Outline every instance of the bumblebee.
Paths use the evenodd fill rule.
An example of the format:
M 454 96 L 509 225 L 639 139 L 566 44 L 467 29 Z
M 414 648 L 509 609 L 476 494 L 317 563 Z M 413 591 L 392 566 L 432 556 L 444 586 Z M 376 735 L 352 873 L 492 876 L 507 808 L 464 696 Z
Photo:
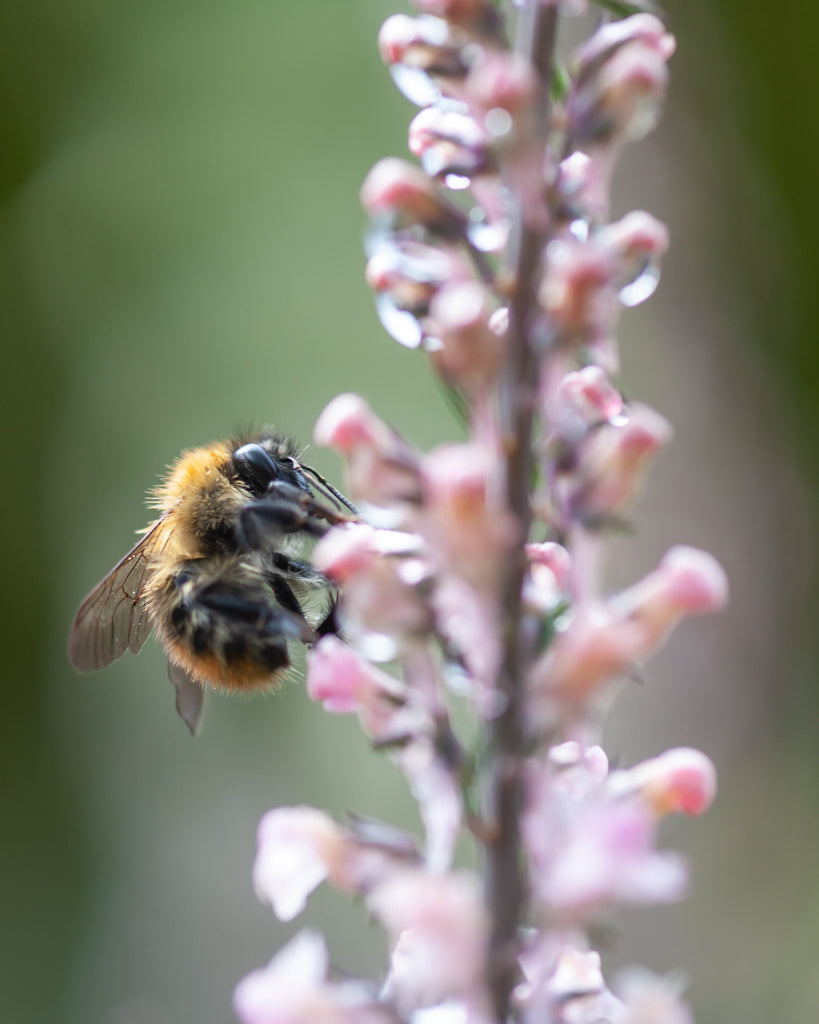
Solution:
M 275 688 L 290 663 L 288 641 L 312 644 L 323 634 L 336 631 L 333 596 L 319 615 L 308 618 L 303 605 L 313 590 L 329 591 L 326 578 L 298 556 L 305 543 L 355 515 L 356 509 L 314 469 L 300 462 L 298 451 L 292 441 L 269 431 L 185 451 L 152 494 L 149 505 L 159 510 L 159 517 L 143 531 L 141 539 L 86 597 L 76 616 L 67 646 L 71 662 L 80 672 L 101 669 L 128 651 L 137 654 L 153 630 L 163 647 L 180 715 L 193 733 L 200 718 L 204 689 L 247 692 Z

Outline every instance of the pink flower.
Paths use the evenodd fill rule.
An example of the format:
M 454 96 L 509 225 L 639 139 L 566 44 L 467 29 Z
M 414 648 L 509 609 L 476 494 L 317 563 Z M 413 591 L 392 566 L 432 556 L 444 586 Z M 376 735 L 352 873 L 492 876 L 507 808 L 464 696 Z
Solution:
M 680 985 L 677 979 L 659 977 L 644 969 L 632 969 L 622 973 L 616 984 L 616 990 L 624 1006 L 622 1016 L 618 1018 L 618 1024 L 694 1024 L 694 1019 L 689 1008 L 681 999 Z
M 303 910 L 309 894 L 326 879 L 342 890 L 365 893 L 398 871 L 419 860 L 414 844 L 405 834 L 364 824 L 351 829 L 340 826 L 325 813 L 308 806 L 274 808 L 262 817 L 258 828 L 257 853 L 253 871 L 254 885 L 260 900 L 270 904 L 280 920 L 290 920 Z
M 438 188 L 422 169 L 404 160 L 397 158 L 383 158 L 371 169 L 361 188 L 361 202 L 366 212 L 372 217 L 388 215 L 397 225 L 420 224 L 432 231 L 445 236 L 458 236 L 463 232 L 464 224 L 463 214 L 448 202 Z
M 361 984 L 353 982 L 337 984 L 328 983 L 326 979 L 328 963 L 327 951 L 322 937 L 312 931 L 303 931 L 278 953 L 267 966 L 250 973 L 236 986 L 233 999 L 234 1009 L 242 1024 L 374 1024 L 378 1021 L 386 1022 L 388 1015 L 374 1004 Z
M 331 401 L 318 419 L 314 432 L 316 444 L 333 448 L 347 459 L 349 485 L 354 497 L 383 507 L 418 499 L 419 457 L 406 442 L 374 413 L 361 397 L 353 394 L 343 394 Z
M 726 602 L 728 590 L 725 573 L 713 557 L 697 549 L 680 546 L 669 550 L 656 570 L 634 586 L 605 602 L 594 601 L 580 607 L 558 633 L 532 671 L 531 684 L 538 695 L 541 713 L 546 717 L 551 713 L 550 697 L 579 705 L 596 693 L 600 687 L 633 664 L 644 660 L 663 644 L 674 625 L 686 615 L 720 610 Z
M 486 446 L 473 443 L 443 446 L 426 455 L 422 465 L 422 482 L 424 502 L 422 531 L 443 564 L 475 587 L 481 589 L 493 583 L 501 560 L 515 538 L 516 526 L 501 502 L 496 474 L 497 466 L 493 454 Z
M 608 759 L 603 749 L 598 745 L 585 746 L 579 742 L 572 740 L 551 747 L 548 752 L 548 780 L 541 780 L 540 785 L 552 785 L 556 792 L 564 794 L 574 800 L 579 800 L 600 786 L 608 776 Z
M 577 52 L 575 82 L 568 104 L 571 136 L 579 141 L 618 144 L 643 137 L 655 124 L 668 82 L 667 62 L 674 52 L 674 40 L 657 18 L 648 14 L 639 14 L 603 26 Z
M 308 656 L 307 691 L 312 700 L 322 703 L 325 709 L 332 713 L 359 713 L 365 733 L 376 739 L 385 740 L 399 725 L 406 699 L 405 689 L 398 680 L 373 666 L 347 644 L 332 635 L 322 638 Z
M 687 879 L 683 860 L 675 853 L 654 850 L 656 817 L 639 801 L 616 801 L 593 795 L 570 807 L 558 804 L 540 825 L 550 836 L 535 844 L 533 858 L 533 887 L 542 906 L 569 920 L 586 920 L 615 903 L 646 903 L 675 901 L 682 897 Z M 529 830 L 534 829 L 535 823 L 530 821 Z
M 333 873 L 340 873 L 346 852 L 346 839 L 344 830 L 325 813 L 310 807 L 285 807 L 269 811 L 260 821 L 257 836 L 257 852 L 253 870 L 254 887 L 260 900 L 270 904 L 278 917 L 285 921 L 291 920 L 303 910 L 308 896 L 316 887 Z
M 440 339 L 442 347 L 431 354 L 433 364 L 444 379 L 460 387 L 469 395 L 474 397 L 485 394 L 495 380 L 505 344 L 489 326 L 492 304 L 489 294 L 484 287 L 474 282 L 451 283 L 438 292 L 430 308 L 431 329 Z
M 555 430 L 566 443 L 575 444 L 582 440 L 591 427 L 596 427 L 621 415 L 623 410 L 623 399 L 601 367 L 591 365 L 564 375 L 559 384 L 551 417 Z
M 590 434 L 580 449 L 577 468 L 562 484 L 568 492 L 567 500 L 573 515 L 586 523 L 595 524 L 620 514 L 631 505 L 639 493 L 651 462 L 658 452 L 670 442 L 672 432 L 670 424 L 662 415 L 645 405 L 634 403 L 628 407 L 627 414 L 612 421 Z
M 673 748 L 630 769 L 615 772 L 609 777 L 608 788 L 615 795 L 639 795 L 659 817 L 676 812 L 699 816 L 711 807 L 716 794 L 716 771 L 710 759 L 700 751 L 690 748 Z
M 370 909 L 388 931 L 394 944 L 390 974 L 387 981 L 386 993 L 404 1013 L 455 998 L 467 997 L 474 999 L 482 990 L 488 938 L 488 922 L 477 878 L 466 872 L 444 875 L 417 870 L 405 872 L 384 883 L 372 893 L 369 902 Z
M 403 646 L 425 635 L 432 625 L 432 615 L 422 591 L 430 573 L 430 567 L 424 557 L 419 538 L 395 531 L 381 530 L 362 524 L 354 524 L 329 531 L 315 547 L 312 558 L 313 564 L 335 582 L 344 585 L 339 614 L 345 634 L 356 643 L 367 657 L 380 662 L 392 660 Z
M 538 79 L 533 67 L 522 55 L 499 51 L 486 54 L 471 70 L 466 85 L 467 102 L 477 113 L 485 115 L 493 111 L 504 111 L 511 115 L 517 115 L 531 105 L 537 93 Z
M 579 242 L 572 239 L 555 239 L 548 246 L 546 252 L 546 268 L 538 295 L 540 305 L 550 318 L 551 323 L 563 341 L 580 344 L 596 337 L 608 325 L 616 311 L 616 303 L 609 287 L 613 279 L 615 270 L 610 254 L 594 242 Z

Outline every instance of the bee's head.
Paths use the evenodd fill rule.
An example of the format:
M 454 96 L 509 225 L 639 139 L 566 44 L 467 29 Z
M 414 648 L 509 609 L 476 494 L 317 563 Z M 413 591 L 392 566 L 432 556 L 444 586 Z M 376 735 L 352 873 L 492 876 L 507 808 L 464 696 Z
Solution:
M 256 498 L 261 498 L 277 483 L 283 483 L 312 496 L 312 491 L 297 459 L 280 447 L 269 446 L 256 442 L 251 442 L 243 445 L 233 452 L 231 469 L 237 480 Z

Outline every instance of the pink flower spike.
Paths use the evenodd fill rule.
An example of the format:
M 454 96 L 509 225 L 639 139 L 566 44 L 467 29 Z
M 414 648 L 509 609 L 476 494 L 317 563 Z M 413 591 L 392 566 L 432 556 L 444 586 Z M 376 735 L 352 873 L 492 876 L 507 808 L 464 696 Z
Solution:
M 279 808 L 269 811 L 259 822 L 257 841 L 257 852 L 253 870 L 254 887 L 260 900 L 270 904 L 279 919 L 285 921 L 291 920 L 303 910 L 308 895 L 329 876 L 334 865 L 342 857 L 345 838 L 343 830 L 326 814 L 313 808 L 303 806 Z
M 690 748 L 673 748 L 654 758 L 637 765 L 630 769 L 612 773 L 607 784 L 613 794 L 636 794 L 645 799 L 659 818 L 671 813 L 680 812 L 694 816 L 701 815 L 709 809 L 716 795 L 717 782 L 716 771 L 712 761 L 700 751 Z

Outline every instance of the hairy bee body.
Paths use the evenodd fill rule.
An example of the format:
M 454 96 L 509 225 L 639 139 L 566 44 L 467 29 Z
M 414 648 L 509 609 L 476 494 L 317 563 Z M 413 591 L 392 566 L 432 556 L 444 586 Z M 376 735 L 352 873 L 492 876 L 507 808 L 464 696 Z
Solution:
M 304 606 L 313 591 L 327 587 L 323 577 L 295 555 L 305 539 L 321 535 L 331 524 L 345 520 L 344 515 L 318 500 L 317 493 L 341 509 L 355 509 L 312 468 L 301 464 L 291 440 L 266 432 L 187 451 L 173 465 L 164 481 L 153 493 L 151 504 L 161 513 L 134 548 L 89 594 L 77 614 L 68 644 L 73 665 L 84 672 L 104 667 L 128 650 L 136 654 L 153 629 L 167 654 L 169 675 L 177 691 L 177 708 L 193 730 L 199 717 L 203 688 L 242 692 L 275 687 L 290 663 L 288 641 L 310 642 L 334 628 L 332 602 L 323 619 L 311 623 Z

